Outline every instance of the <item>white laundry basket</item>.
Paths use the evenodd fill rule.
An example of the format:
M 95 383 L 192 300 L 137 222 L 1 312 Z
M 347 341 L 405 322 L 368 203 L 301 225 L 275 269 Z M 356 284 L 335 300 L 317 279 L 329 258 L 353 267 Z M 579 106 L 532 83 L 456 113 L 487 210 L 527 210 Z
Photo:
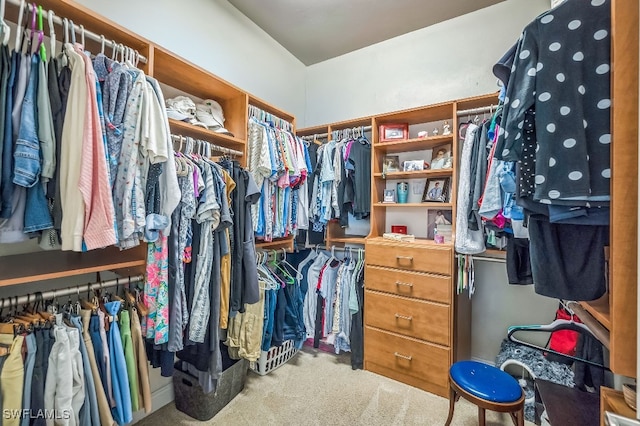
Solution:
M 276 369 L 290 360 L 298 351 L 294 344 L 294 340 L 288 340 L 278 347 L 273 347 L 266 351 L 262 351 L 258 361 L 250 363 L 250 369 L 256 373 L 263 376 Z

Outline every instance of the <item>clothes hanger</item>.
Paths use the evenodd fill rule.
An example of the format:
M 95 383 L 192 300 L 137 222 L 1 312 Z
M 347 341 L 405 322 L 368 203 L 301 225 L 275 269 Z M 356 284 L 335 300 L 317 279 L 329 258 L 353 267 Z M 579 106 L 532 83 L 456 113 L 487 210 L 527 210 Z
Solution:
M 54 14 L 52 10 L 49 10 L 47 14 L 48 26 L 49 26 L 50 48 L 50 58 L 54 58 L 56 54 L 56 43 L 57 43 L 55 30 L 53 18 Z
M 82 48 L 85 49 L 85 32 L 83 24 L 80 24 L 80 28 L 81 42 Z
M 8 43 L 10 36 L 10 32 L 11 30 L 8 24 L 4 21 L 5 13 L 6 0 L 0 0 L 0 19 L 1 29 L 3 37 L 2 44 L 6 46 Z
M 601 364 L 574 356 L 568 355 L 554 350 L 550 348 L 543 347 L 524 341 L 517 339 L 514 334 L 521 331 L 536 332 L 552 332 L 560 330 L 570 330 L 586 334 L 597 340 L 588 327 L 581 323 L 578 323 L 572 320 L 556 319 L 552 323 L 545 325 L 530 325 L 512 326 L 507 329 L 507 337 L 509 341 L 534 349 L 548 353 L 552 353 L 578 362 L 582 362 L 593 366 L 609 370 L 609 368 Z
M 18 16 L 18 20 L 16 32 L 15 44 L 14 49 L 16 52 L 20 52 L 22 47 L 23 36 L 22 27 L 23 18 L 25 13 L 25 7 L 26 1 L 22 0 L 20 2 L 20 8 Z
M 74 45 L 76 44 L 76 34 L 75 25 L 73 21 L 74 20 L 69 20 L 70 30 L 71 43 Z

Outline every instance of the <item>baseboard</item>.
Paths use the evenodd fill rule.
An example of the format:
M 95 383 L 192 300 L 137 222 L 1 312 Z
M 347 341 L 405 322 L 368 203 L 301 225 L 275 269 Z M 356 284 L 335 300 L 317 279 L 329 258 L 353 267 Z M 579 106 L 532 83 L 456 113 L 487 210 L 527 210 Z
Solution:
M 486 364 L 490 365 L 495 366 L 495 361 L 490 361 L 475 357 L 471 357 L 471 360 Z
M 158 389 L 152 393 L 152 411 L 150 414 L 169 404 L 174 401 L 174 390 L 173 385 L 171 382 L 166 385 Z M 137 411 L 139 412 L 134 413 L 133 419 L 133 423 L 138 422 L 147 416 L 149 416 L 142 411 Z

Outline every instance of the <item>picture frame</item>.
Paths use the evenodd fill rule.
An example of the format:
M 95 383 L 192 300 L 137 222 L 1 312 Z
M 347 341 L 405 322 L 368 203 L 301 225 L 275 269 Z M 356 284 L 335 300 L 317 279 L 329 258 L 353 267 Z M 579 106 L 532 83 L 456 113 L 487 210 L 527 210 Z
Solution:
M 422 202 L 440 202 L 445 203 L 449 201 L 449 195 L 450 177 L 440 177 L 438 178 L 431 178 L 427 179 L 425 187 L 422 198 Z
M 408 160 L 403 162 L 403 171 L 406 172 L 417 171 L 421 171 L 425 170 L 425 161 L 423 160 Z
M 408 123 L 396 123 L 394 124 L 383 124 L 379 126 L 379 138 L 380 142 L 390 142 L 404 140 L 408 139 Z
M 395 190 L 396 189 L 386 189 L 384 190 L 383 199 L 383 203 L 396 203 Z
M 438 225 L 443 224 L 452 224 L 452 211 L 443 209 L 429 209 L 427 215 L 427 238 L 433 241 L 434 237 L 435 231 Z
M 384 157 L 383 168 L 383 173 L 399 172 L 400 170 L 400 165 L 399 156 L 397 155 L 388 155 Z
M 446 144 L 444 145 L 437 146 L 432 149 L 432 157 L 430 165 L 430 169 L 432 170 L 447 169 L 452 168 L 453 163 L 453 159 L 451 151 L 451 144 Z

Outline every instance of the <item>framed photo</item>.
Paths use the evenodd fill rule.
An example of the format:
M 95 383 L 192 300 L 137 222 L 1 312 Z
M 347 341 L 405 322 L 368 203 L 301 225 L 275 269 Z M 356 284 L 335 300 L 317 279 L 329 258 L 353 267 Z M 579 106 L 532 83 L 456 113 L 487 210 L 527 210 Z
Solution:
M 429 209 L 427 215 L 427 238 L 433 240 L 434 238 L 435 231 L 438 225 L 451 225 L 452 221 L 452 210 L 437 210 Z
M 395 189 L 385 189 L 384 192 L 383 199 L 383 203 L 394 203 L 396 202 L 395 195 Z
M 424 192 L 422 198 L 422 202 L 448 202 L 449 197 L 449 193 L 450 177 L 444 177 L 442 178 L 433 178 L 427 179 Z
M 383 173 L 398 172 L 400 171 L 399 160 L 399 156 L 395 155 L 388 155 L 384 157 L 383 169 Z
M 432 153 L 432 157 L 430 167 L 432 170 L 452 168 L 453 160 L 450 145 L 441 145 L 433 148 Z
M 379 138 L 381 142 L 389 142 L 393 141 L 406 140 L 408 137 L 408 123 L 400 123 L 398 124 L 386 124 L 380 125 L 379 130 Z
M 425 164 L 424 160 L 408 160 L 403 162 L 403 171 L 407 172 L 410 171 L 420 171 L 424 170 L 425 166 Z

